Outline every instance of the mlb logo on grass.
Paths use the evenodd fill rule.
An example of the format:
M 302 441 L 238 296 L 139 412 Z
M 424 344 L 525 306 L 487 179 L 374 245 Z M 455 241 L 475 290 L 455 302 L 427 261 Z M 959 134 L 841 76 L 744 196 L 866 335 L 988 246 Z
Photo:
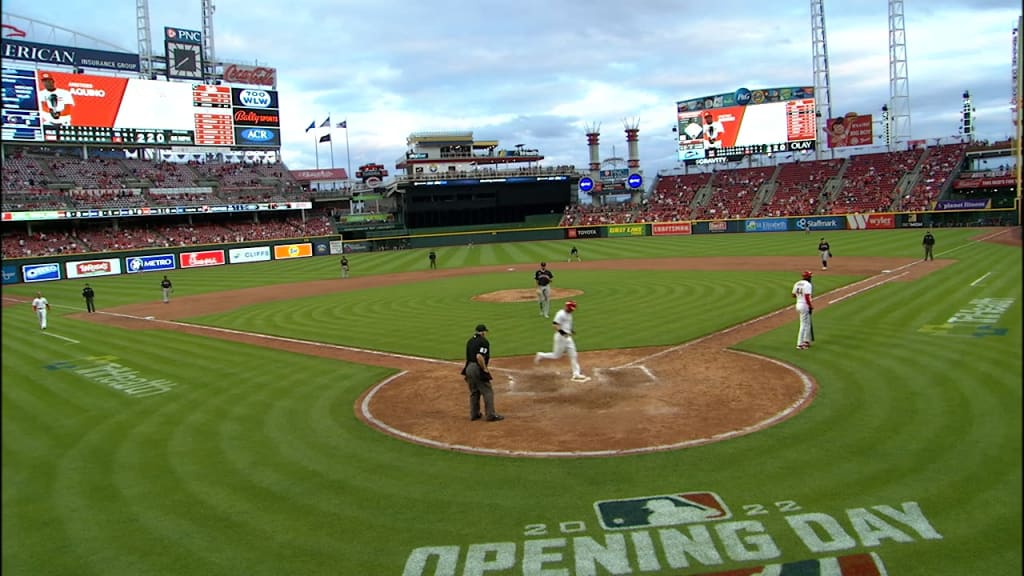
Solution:
M 731 518 L 731 512 L 719 496 L 711 492 L 691 492 L 677 494 L 650 496 L 618 500 L 599 501 L 594 504 L 598 518 L 602 526 L 608 530 L 618 530 L 708 522 Z

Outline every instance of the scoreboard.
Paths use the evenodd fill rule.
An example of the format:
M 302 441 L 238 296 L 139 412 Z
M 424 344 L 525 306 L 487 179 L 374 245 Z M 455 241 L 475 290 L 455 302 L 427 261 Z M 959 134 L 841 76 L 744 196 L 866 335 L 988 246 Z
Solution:
M 818 120 L 813 88 L 807 86 L 753 90 L 741 89 L 735 92 L 677 102 L 678 159 L 687 164 L 701 164 L 736 161 L 746 156 L 812 150 L 816 147 L 817 125 Z
M 4 61 L 2 80 L 3 85 L 2 138 L 4 142 L 44 142 L 98 145 L 151 146 L 189 146 L 281 148 L 278 94 L 272 90 L 91 75 L 15 67 Z

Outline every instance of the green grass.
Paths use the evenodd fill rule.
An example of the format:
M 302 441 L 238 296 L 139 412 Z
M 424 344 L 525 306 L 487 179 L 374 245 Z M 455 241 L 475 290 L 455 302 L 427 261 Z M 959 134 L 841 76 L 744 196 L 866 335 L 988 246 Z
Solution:
M 80 280 L 3 288 L 5 297 L 23 299 L 41 288 L 54 305 L 50 331 L 77 343 L 41 334 L 26 304 L 2 309 L 3 559 L 4 575 L 162 575 L 400 574 L 416 548 L 454 546 L 459 558 L 455 572 L 427 570 L 425 574 L 522 574 L 545 538 L 551 574 L 579 574 L 572 557 L 590 542 L 613 548 L 622 537 L 628 568 L 595 568 L 594 574 L 706 574 L 779 562 L 876 552 L 892 575 L 1018 574 L 1021 566 L 1021 249 L 970 241 L 979 230 L 939 229 L 936 256 L 958 262 L 913 282 L 890 282 L 815 312 L 816 346 L 807 352 L 793 350 L 794 322 L 741 343 L 736 347 L 796 364 L 816 377 L 819 393 L 808 410 L 763 432 L 681 451 L 605 459 L 553 460 L 498 458 L 446 452 L 402 442 L 365 427 L 354 415 L 354 401 L 390 371 L 160 330 L 126 331 L 64 317 L 81 309 Z M 577 317 L 582 349 L 665 344 L 685 340 L 791 304 L 788 293 L 797 272 L 604 272 L 577 270 L 565 263 L 569 242 L 535 242 L 438 249 L 441 268 L 502 264 L 518 270 L 258 305 L 189 321 L 287 336 L 456 359 L 472 324 L 487 321 L 498 356 L 529 353 L 548 344 L 548 328 L 538 323 L 533 304 L 487 304 L 468 300 L 474 293 L 529 285 L 535 262 L 549 260 L 559 285 L 584 289 Z M 599 526 L 594 501 L 700 491 L 714 491 L 730 506 L 731 520 L 703 524 L 720 562 L 705 563 L 692 553 L 674 567 L 656 530 L 606 531 Z M 577 241 L 585 260 L 717 255 L 805 255 L 813 268 L 818 234 L 787 233 Z M 177 296 L 337 277 L 335 257 L 172 272 Z M 826 233 L 838 261 L 845 256 L 920 257 L 920 230 Z M 107 354 L 141 378 L 170 380 L 170 392 L 136 399 L 74 371 Z M 158 275 L 93 278 L 99 308 L 159 299 Z M 354 255 L 354 276 L 426 269 L 426 250 Z M 989 330 L 966 324 L 945 329 L 950 319 L 982 298 L 1012 302 Z M 835 550 L 821 550 L 791 527 L 801 513 L 834 520 Z M 918 503 L 927 524 L 913 526 L 884 514 L 880 505 L 902 510 L 906 502 Z M 814 280 L 820 294 L 859 278 L 827 275 Z M 488 569 L 466 557 L 486 548 L 492 567 L 509 560 L 516 569 Z M 729 546 L 727 525 L 739 531 L 743 545 Z M 452 381 L 452 394 L 463 395 L 463 383 Z M 655 556 L 642 555 L 648 538 Z M 690 527 L 678 533 L 698 539 Z

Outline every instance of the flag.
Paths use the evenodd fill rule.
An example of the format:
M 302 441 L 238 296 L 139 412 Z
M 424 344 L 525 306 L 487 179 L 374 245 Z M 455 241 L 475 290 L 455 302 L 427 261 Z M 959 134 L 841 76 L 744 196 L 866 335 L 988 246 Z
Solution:
M 315 120 L 311 122 L 311 123 L 306 129 L 305 131 L 307 132 L 315 127 Z
M 336 125 L 337 128 L 340 128 L 347 129 L 347 120 L 343 120 Z
M 330 127 L 330 116 L 328 116 L 322 124 L 321 122 L 320 128 Z
M 320 137 L 319 142 L 320 143 L 329 142 L 331 141 L 331 137 L 330 133 Z

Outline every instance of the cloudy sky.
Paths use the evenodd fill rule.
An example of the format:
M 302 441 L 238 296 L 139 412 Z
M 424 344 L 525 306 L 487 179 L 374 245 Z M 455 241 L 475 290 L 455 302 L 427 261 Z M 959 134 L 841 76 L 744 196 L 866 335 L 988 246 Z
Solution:
M 626 156 L 623 121 L 639 123 L 641 164 L 646 173 L 675 166 L 675 101 L 739 89 L 813 85 L 810 1 L 804 0 L 736 0 L 712 2 L 677 0 L 516 0 L 509 2 L 450 0 L 303 1 L 215 0 L 214 35 L 217 58 L 278 68 L 284 160 L 291 169 L 332 166 L 329 145 L 314 146 L 314 132 L 304 132 L 311 122 L 348 120 L 348 154 L 343 130 L 334 130 L 334 163 L 338 168 L 374 161 L 393 169 L 410 133 L 449 130 L 472 131 L 477 139 L 498 139 L 504 148 L 522 144 L 543 152 L 546 164 L 588 164 L 585 126 L 601 125 L 602 157 Z M 943 138 L 958 134 L 963 91 L 973 96 L 977 138 L 996 140 L 1011 136 L 1011 34 L 1020 14 L 1020 0 L 908 0 L 904 3 L 912 138 Z M 877 115 L 889 98 L 888 8 L 885 0 L 832 0 L 825 5 L 833 117 L 850 112 Z M 68 45 L 73 36 L 45 25 L 76 31 L 78 46 L 110 49 L 90 41 L 89 36 L 132 52 L 138 52 L 136 2 L 129 0 L 72 1 L 4 0 L 4 22 L 23 26 L 31 18 L 28 40 Z M 162 54 L 163 26 L 201 30 L 201 1 L 150 0 L 153 54 Z

